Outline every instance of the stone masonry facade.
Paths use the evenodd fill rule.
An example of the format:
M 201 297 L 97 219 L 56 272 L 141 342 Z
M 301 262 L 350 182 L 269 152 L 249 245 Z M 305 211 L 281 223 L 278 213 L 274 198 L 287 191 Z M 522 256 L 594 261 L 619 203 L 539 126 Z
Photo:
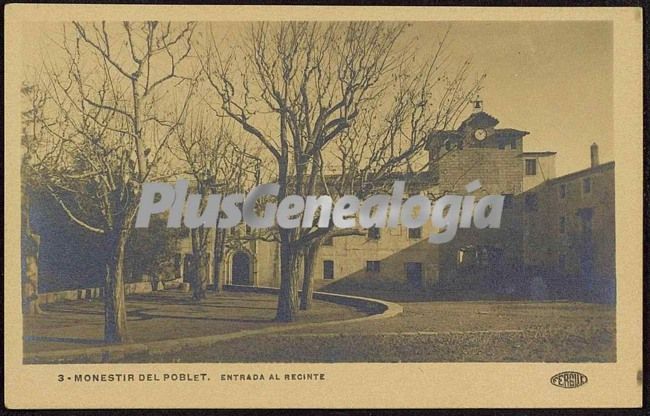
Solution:
M 325 239 L 317 255 L 313 276 L 317 288 L 327 286 L 393 292 L 480 291 L 537 299 L 568 297 L 612 301 L 615 291 L 614 198 L 614 162 L 598 165 L 597 159 L 590 168 L 561 177 L 555 177 L 555 152 L 523 152 L 523 142 L 528 131 L 496 128 L 498 120 L 479 108 L 455 130 L 432 133 L 429 147 L 430 171 L 425 175 L 413 178 L 418 184 L 417 191 L 433 197 L 450 193 L 465 195 L 465 184 L 479 179 L 482 187 L 472 195 L 504 194 L 505 198 L 501 227 L 497 229 L 459 229 L 454 240 L 442 245 L 431 244 L 426 240 L 434 228 L 428 224 L 418 231 L 401 227 L 396 229 L 362 230 L 366 234 Z M 225 282 L 263 286 L 279 286 L 280 277 L 278 244 L 259 241 L 250 241 L 227 251 L 221 273 Z M 591 221 L 589 241 L 578 231 L 586 226 L 580 221 Z M 580 191 L 584 178 L 592 178 L 590 194 Z M 559 198 L 560 186 L 566 186 L 567 198 Z M 593 213 L 592 220 L 583 220 L 579 215 L 589 215 Z M 560 221 L 564 221 L 564 232 L 559 232 Z

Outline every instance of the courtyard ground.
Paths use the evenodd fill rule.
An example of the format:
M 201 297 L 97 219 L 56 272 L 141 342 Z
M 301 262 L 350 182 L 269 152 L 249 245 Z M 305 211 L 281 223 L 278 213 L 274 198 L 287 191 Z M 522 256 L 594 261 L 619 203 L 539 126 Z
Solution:
M 170 339 L 185 338 L 230 333 L 250 329 L 259 329 L 279 324 L 274 321 L 277 302 L 276 295 L 240 292 L 208 293 L 207 299 L 198 303 L 191 300 L 191 294 L 170 290 L 137 295 L 128 295 L 127 300 L 127 317 L 129 334 L 132 342 L 141 343 Z M 103 346 L 104 314 L 102 299 L 94 299 L 64 302 L 42 305 L 44 314 L 24 317 L 24 349 L 25 353 Z M 368 315 L 352 307 L 315 300 L 313 310 L 301 313 L 299 323 L 319 322 L 357 318 Z
M 614 306 L 571 302 L 478 302 L 420 302 L 402 303 L 405 312 L 392 318 L 317 328 L 289 330 L 285 332 L 229 341 L 207 348 L 198 348 L 178 354 L 132 357 L 128 360 L 135 362 L 461 362 L 610 362 L 616 360 L 615 341 L 615 310 Z
M 352 307 L 316 300 L 312 311 L 302 313 L 295 324 L 280 324 L 273 322 L 277 299 L 276 295 L 238 292 L 228 292 L 218 295 L 210 294 L 207 301 L 200 303 L 192 302 L 188 293 L 165 291 L 150 294 L 129 296 L 127 300 L 129 330 L 134 342 L 144 343 L 166 339 L 198 337 L 285 325 L 286 329 L 281 332 L 258 334 L 222 341 L 203 347 L 188 347 L 176 352 L 124 356 L 122 362 L 472 362 L 610 362 L 616 360 L 615 339 L 615 306 L 572 302 L 472 301 L 455 301 L 401 302 L 403 313 L 391 318 L 299 328 L 296 324 L 345 320 L 368 315 Z M 103 323 L 103 305 L 101 300 L 64 302 L 44 306 L 45 315 L 24 318 L 25 353 L 84 348 L 102 345 Z

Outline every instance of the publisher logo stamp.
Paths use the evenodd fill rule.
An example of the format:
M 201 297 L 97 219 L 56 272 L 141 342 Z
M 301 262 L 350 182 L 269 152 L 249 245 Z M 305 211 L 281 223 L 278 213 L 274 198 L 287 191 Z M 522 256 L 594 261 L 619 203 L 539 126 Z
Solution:
M 573 371 L 565 371 L 567 372 L 562 372 L 551 377 L 550 382 L 555 386 L 568 389 L 580 387 L 588 382 L 587 376 L 581 373 Z

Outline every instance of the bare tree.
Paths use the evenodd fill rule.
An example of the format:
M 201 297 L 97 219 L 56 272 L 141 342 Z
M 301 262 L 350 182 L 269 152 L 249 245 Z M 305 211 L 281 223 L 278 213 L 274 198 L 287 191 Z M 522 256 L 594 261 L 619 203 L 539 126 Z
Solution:
M 21 144 L 24 151 L 21 166 L 21 269 L 23 312 L 27 314 L 36 314 L 41 313 L 38 297 L 38 259 L 40 240 L 39 236 L 33 233 L 30 218 L 32 194 L 38 185 L 37 177 L 31 168 L 30 161 L 33 150 L 39 146 L 37 141 L 41 137 L 40 126 L 37 120 L 41 118 L 47 99 L 45 94 L 33 85 L 23 84 L 21 91 L 25 104 L 25 109 L 22 113 L 22 131 Z
M 338 136 L 330 154 L 335 163 L 328 169 L 336 173 L 322 177 L 320 182 L 328 195 L 356 195 L 360 200 L 379 192 L 388 192 L 395 180 L 431 172 L 440 159 L 452 152 L 458 151 L 458 147 L 442 148 L 437 152 L 432 152 L 428 158 L 423 158 L 424 151 L 436 139 L 435 135 L 455 126 L 471 100 L 479 91 L 484 75 L 469 84 L 468 79 L 470 64 L 469 59 L 451 68 L 444 64 L 450 59 L 445 50 L 448 31 L 439 41 L 432 55 L 418 65 L 414 64 L 415 59 L 402 61 L 397 71 L 393 74 L 393 85 L 380 93 L 377 102 L 364 107 L 352 125 Z M 313 266 L 321 241 L 313 241 L 306 251 L 304 280 L 300 308 L 310 309 L 313 290 Z M 322 231 L 328 231 L 327 239 L 354 234 L 353 230 L 332 230 L 332 226 L 313 235 L 319 240 L 325 237 Z M 429 185 L 436 181 L 435 175 L 427 175 L 425 180 Z M 442 195 L 429 195 L 435 200 Z
M 237 144 L 232 135 L 232 127 L 223 120 L 216 121 L 211 114 L 198 110 L 188 118 L 187 123 L 177 130 L 176 139 L 170 146 L 177 158 L 183 162 L 182 173 L 191 177 L 196 191 L 200 194 L 217 193 L 224 195 L 243 191 L 248 184 L 259 183 L 261 160 L 253 154 L 249 153 L 245 147 Z M 191 236 L 193 256 L 193 266 L 190 272 L 192 279 L 193 299 L 198 300 L 205 298 L 207 285 L 209 281 L 208 268 L 211 228 L 198 227 L 191 230 Z M 212 240 L 212 248 L 215 291 L 221 292 L 223 284 L 220 271 L 223 259 L 227 230 L 215 228 Z M 203 198 L 200 209 L 204 210 L 206 206 L 206 198 Z
M 249 35 L 235 54 L 223 56 L 212 36 L 204 54 L 200 54 L 203 69 L 218 98 L 220 114 L 235 121 L 265 148 L 277 167 L 280 199 L 290 194 L 307 195 L 319 189 L 329 193 L 327 181 L 323 174 L 330 143 L 345 147 L 345 138 L 355 142 L 357 133 L 381 140 L 363 145 L 366 169 L 351 165 L 350 157 L 341 157 L 339 190 L 360 189 L 353 184 L 371 173 L 377 182 L 407 165 L 425 145 L 429 130 L 442 127 L 451 120 L 471 92 L 460 93 L 465 81 L 466 69 L 451 79 L 444 78 L 443 38 L 438 52 L 423 64 L 417 66 L 415 52 L 406 45 L 399 46 L 398 42 L 408 25 L 367 22 L 331 23 L 290 22 L 278 24 L 253 24 Z M 302 268 L 305 251 L 312 260 L 318 248 L 317 240 L 332 232 L 327 228 L 298 229 L 280 229 L 281 281 L 277 315 L 279 321 L 292 321 L 298 306 L 297 283 L 301 269 L 310 272 L 312 265 Z M 306 299 L 311 298 L 310 275 L 303 291 Z M 438 84 L 445 85 L 440 96 L 434 96 Z
M 234 120 L 264 146 L 277 166 L 280 199 L 290 194 L 305 195 L 315 188 L 315 177 L 309 173 L 318 170 L 321 151 L 350 125 L 366 101 L 371 100 L 382 74 L 392 68 L 399 59 L 392 53 L 395 42 L 404 29 L 404 25 L 390 25 L 363 23 L 322 25 L 316 23 L 292 22 L 276 25 L 254 24 L 242 47 L 243 59 L 237 61 L 234 55 L 225 58 L 220 55 L 213 35 L 202 60 L 204 72 L 219 98 L 221 114 Z M 301 267 L 301 252 L 309 233 L 299 229 L 279 229 L 281 281 L 276 319 L 280 321 L 292 321 L 298 308 L 298 295 L 297 284 Z M 265 121 L 274 125 L 272 132 L 264 131 Z
M 395 74 L 393 87 L 385 90 L 378 98 L 384 105 L 370 105 L 365 107 L 351 126 L 338 136 L 329 154 L 334 163 L 322 169 L 335 173 L 321 175 L 319 183 L 324 193 L 332 196 L 354 195 L 361 199 L 380 192 L 390 192 L 394 180 L 412 178 L 424 174 L 421 178 L 429 188 L 437 179 L 433 173 L 435 165 L 445 156 L 458 150 L 458 147 L 441 148 L 425 157 L 423 151 L 433 143 L 438 143 L 436 135 L 456 126 L 457 122 L 480 87 L 483 76 L 468 84 L 469 61 L 465 61 L 452 68 L 453 78 L 439 68 L 444 58 L 445 37 L 443 37 L 431 58 L 416 66 L 403 63 Z M 315 237 L 305 252 L 305 268 L 300 309 L 310 309 L 313 291 L 313 265 L 323 238 L 334 238 L 357 234 L 359 230 L 334 230 L 331 226 L 311 235 Z M 434 200 L 443 195 L 428 195 Z
M 30 154 L 30 164 L 40 181 L 74 223 L 103 237 L 109 252 L 105 254 L 106 276 L 104 296 L 105 310 L 105 341 L 111 343 L 127 342 L 126 315 L 123 268 L 125 251 L 135 215 L 142 183 L 165 175 L 166 143 L 183 121 L 194 86 L 194 76 L 188 77 L 182 75 L 188 68 L 192 47 L 190 42 L 195 27 L 194 23 L 178 24 L 156 22 L 88 23 L 74 22 L 63 26 L 60 41 L 50 50 L 41 75 L 36 81 L 47 97 L 47 105 L 37 121 L 39 128 L 39 148 Z

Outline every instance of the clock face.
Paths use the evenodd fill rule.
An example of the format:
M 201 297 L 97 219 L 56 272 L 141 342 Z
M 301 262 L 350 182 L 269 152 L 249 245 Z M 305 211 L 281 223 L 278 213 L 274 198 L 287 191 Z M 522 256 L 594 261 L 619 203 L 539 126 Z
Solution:
M 487 132 L 483 129 L 477 129 L 474 134 L 474 136 L 477 140 L 481 141 L 485 139 L 487 136 Z

